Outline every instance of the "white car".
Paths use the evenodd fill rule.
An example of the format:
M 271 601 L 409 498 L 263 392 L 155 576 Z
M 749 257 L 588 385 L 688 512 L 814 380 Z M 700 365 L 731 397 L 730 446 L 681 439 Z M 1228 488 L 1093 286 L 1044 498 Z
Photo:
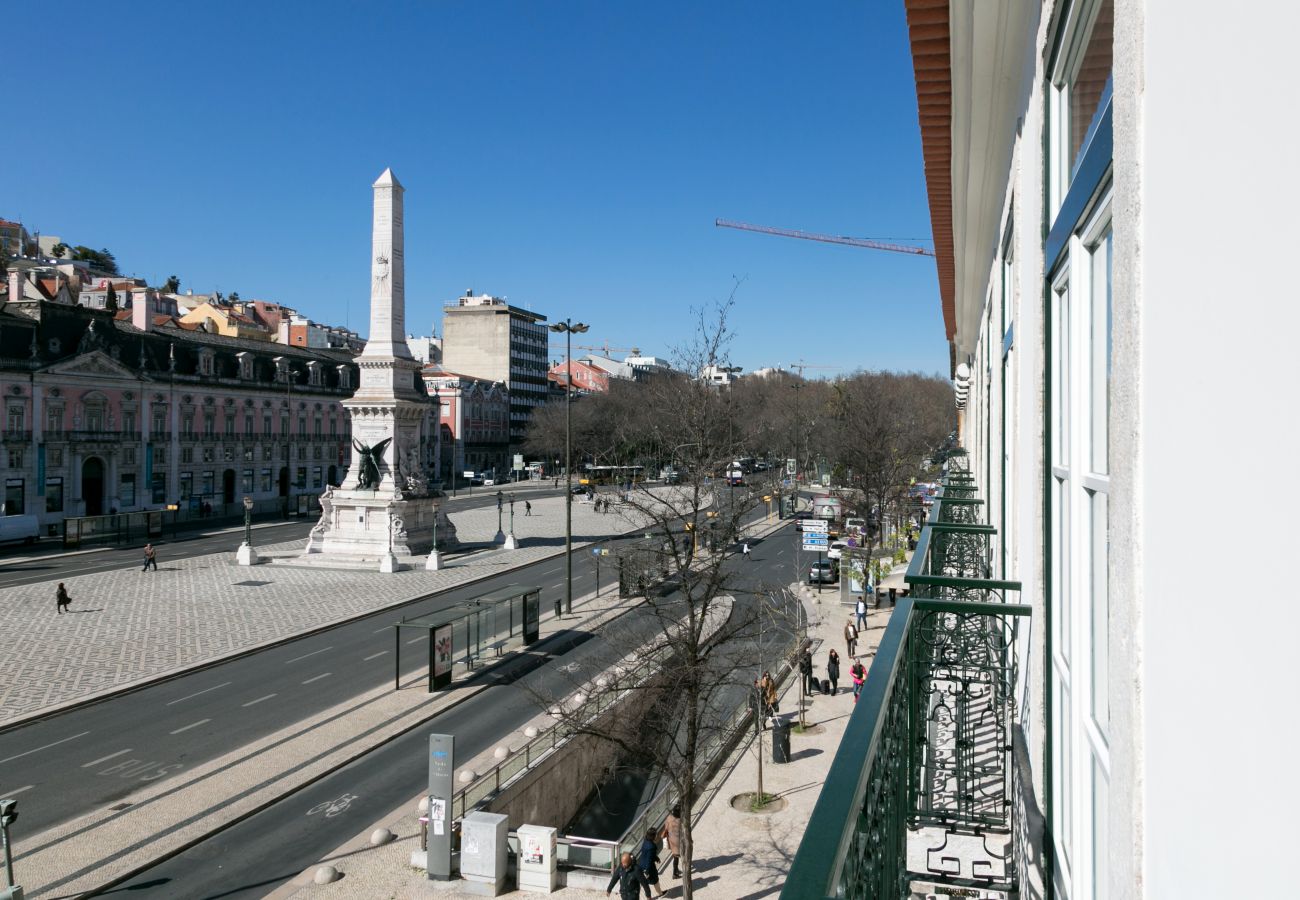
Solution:
M 830 544 L 827 553 L 828 559 L 835 560 L 839 560 L 842 556 L 842 552 L 847 546 L 846 542 L 837 540 Z
M 483 479 L 483 486 L 494 486 L 496 482 L 494 478 L 490 476 L 485 476 Z

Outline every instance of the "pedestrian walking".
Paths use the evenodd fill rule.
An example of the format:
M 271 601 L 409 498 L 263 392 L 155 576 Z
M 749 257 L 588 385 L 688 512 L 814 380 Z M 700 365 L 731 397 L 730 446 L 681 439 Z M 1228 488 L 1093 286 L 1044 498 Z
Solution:
M 851 615 L 844 629 L 844 636 L 847 647 L 847 655 L 851 658 L 856 658 L 856 648 L 859 632 Z
M 801 676 L 804 681 L 804 689 L 806 695 L 810 695 L 815 692 L 816 684 L 813 675 L 814 668 L 811 650 L 805 649 L 800 659 L 799 665 Z
M 837 695 L 838 691 L 838 680 L 840 672 L 840 658 L 836 650 L 832 648 L 829 652 L 827 664 L 828 679 L 830 682 L 832 696 Z
M 67 608 L 70 612 L 70 597 L 63 583 L 59 583 L 56 592 L 56 614 L 62 614 Z
M 682 822 L 680 805 L 675 805 L 667 817 L 659 835 L 667 841 L 667 847 L 672 859 L 673 869 L 673 878 L 681 878 L 680 865 L 681 831 Z
M 866 621 L 867 609 L 864 598 L 859 597 L 856 604 L 856 608 L 857 626 L 859 630 L 866 628 Z
M 646 831 L 640 850 L 638 864 L 645 877 L 645 881 L 654 888 L 655 896 L 660 897 L 664 896 L 664 892 L 659 886 L 658 864 L 659 860 L 659 848 L 658 833 L 653 827 Z
M 651 898 L 651 889 L 640 868 L 635 865 L 631 853 L 624 852 L 621 856 L 619 865 L 613 873 L 607 888 L 607 897 L 618 884 L 620 900 L 637 900 L 640 892 L 639 888 L 643 887 L 647 898 Z
M 856 704 L 866 677 L 866 670 L 860 660 L 855 660 L 850 669 L 850 673 L 854 688 L 854 703 Z
M 148 571 L 151 565 L 155 571 L 157 571 L 156 558 L 156 550 L 150 542 L 144 549 L 144 564 L 141 571 Z
M 531 502 L 526 500 L 525 503 L 525 516 L 531 516 Z
M 764 722 L 764 729 L 766 728 L 767 720 L 779 711 L 779 706 L 776 685 L 769 672 L 765 671 L 759 681 L 758 686 L 760 701 L 762 705 L 762 715 Z
M 751 550 L 750 546 L 748 542 L 744 542 L 742 546 L 742 553 L 745 559 L 748 561 L 751 559 Z

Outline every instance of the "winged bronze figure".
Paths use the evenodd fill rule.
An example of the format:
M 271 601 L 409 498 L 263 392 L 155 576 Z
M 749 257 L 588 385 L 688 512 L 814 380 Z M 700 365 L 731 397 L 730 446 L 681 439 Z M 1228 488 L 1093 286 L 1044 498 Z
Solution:
M 380 471 L 380 466 L 385 449 L 393 438 L 386 438 L 372 447 L 361 443 L 354 438 L 353 444 L 359 456 L 360 462 L 357 489 L 362 490 L 372 490 L 378 487 L 381 478 Z

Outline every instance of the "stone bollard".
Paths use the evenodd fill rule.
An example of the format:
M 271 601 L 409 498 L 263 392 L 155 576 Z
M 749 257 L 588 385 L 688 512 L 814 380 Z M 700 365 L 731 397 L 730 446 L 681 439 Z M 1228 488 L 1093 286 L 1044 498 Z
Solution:
M 420 799 L 417 809 L 419 815 L 423 816 L 427 814 L 429 810 L 429 798 L 426 796 Z
M 539 733 L 538 727 L 533 726 L 529 726 L 524 729 L 524 735 L 530 740 L 536 737 Z
M 388 828 L 378 828 L 370 834 L 370 844 L 377 847 L 385 844 L 395 839 L 393 834 Z
M 459 782 L 463 784 L 469 784 L 473 782 L 477 779 L 477 775 L 472 769 L 463 769 L 458 777 Z
M 314 884 L 321 885 L 332 883 L 340 877 L 338 870 L 332 866 L 327 865 L 318 867 L 314 875 Z
M 494 751 L 494 757 L 498 762 L 503 761 L 510 755 L 510 749 L 506 746 L 498 746 Z

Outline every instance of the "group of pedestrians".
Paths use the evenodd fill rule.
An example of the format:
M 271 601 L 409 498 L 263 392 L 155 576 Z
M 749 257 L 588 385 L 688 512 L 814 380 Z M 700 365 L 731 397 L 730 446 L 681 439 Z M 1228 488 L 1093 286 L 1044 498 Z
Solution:
M 661 829 L 647 829 L 636 856 L 626 852 L 621 855 L 619 867 L 613 872 L 607 888 L 607 896 L 617 885 L 619 892 L 620 900 L 637 900 L 642 890 L 647 898 L 655 897 L 664 897 L 664 891 L 659 886 L 660 845 L 665 842 L 673 864 L 673 878 L 680 878 L 681 827 L 682 823 L 680 806 L 674 806 Z
M 71 600 L 70 595 L 64 583 L 59 582 L 56 589 L 56 614 L 60 615 L 65 612 L 71 612 L 70 608 Z M 157 572 L 156 550 L 150 542 L 143 550 L 143 563 L 142 572 L 147 571 L 152 567 Z

